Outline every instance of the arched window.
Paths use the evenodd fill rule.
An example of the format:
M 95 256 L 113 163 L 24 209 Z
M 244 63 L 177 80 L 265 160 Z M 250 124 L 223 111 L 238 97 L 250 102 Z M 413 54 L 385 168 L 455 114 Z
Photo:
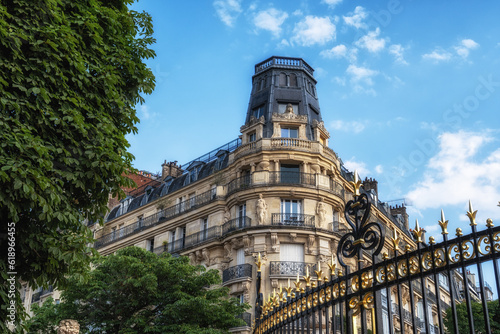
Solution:
M 279 86 L 287 86 L 287 77 L 285 73 L 280 73 L 279 78 Z
M 290 86 L 292 87 L 296 87 L 297 85 L 297 78 L 296 74 L 292 73 L 292 75 L 291 73 L 289 77 L 290 79 Z

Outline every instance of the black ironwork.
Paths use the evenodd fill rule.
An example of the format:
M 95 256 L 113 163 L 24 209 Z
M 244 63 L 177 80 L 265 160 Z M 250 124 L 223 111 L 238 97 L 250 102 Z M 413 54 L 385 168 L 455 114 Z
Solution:
M 370 212 L 369 199 L 362 195 L 356 197 L 346 205 L 346 218 L 351 228 L 347 236 L 341 239 L 337 251 L 339 261 L 342 266 L 340 272 L 333 261 L 329 264 L 332 270 L 329 280 L 317 280 L 315 285 L 309 283 L 312 277 L 306 277 L 306 289 L 299 289 L 302 280 L 292 296 L 287 292 L 287 299 L 270 297 L 269 301 L 257 298 L 254 334 L 285 333 L 307 334 L 320 332 L 333 333 L 367 333 L 371 331 L 379 333 L 458 333 L 458 322 L 456 307 L 460 300 L 454 283 L 458 281 L 463 288 L 463 302 L 470 311 L 473 302 L 480 302 L 482 309 L 482 322 L 488 334 L 493 331 L 489 322 L 486 289 L 492 290 L 484 280 L 484 275 L 478 275 L 478 286 L 469 282 L 468 274 L 470 266 L 480 272 L 484 263 L 492 262 L 496 289 L 500 292 L 500 279 L 498 261 L 500 257 L 500 227 L 496 227 L 488 220 L 487 229 L 478 232 L 471 218 L 472 233 L 464 236 L 459 228 L 455 238 L 448 239 L 447 224 L 442 218 L 443 242 L 436 244 L 432 237 L 424 244 L 422 229 L 417 226 L 413 232 L 417 244 L 404 244 L 395 233 L 390 240 L 392 254 L 384 253 L 381 259 L 378 254 L 384 241 L 381 227 L 367 222 Z M 282 265 L 278 262 L 270 262 L 270 275 L 280 275 Z M 454 327 L 445 329 L 443 322 L 444 313 L 451 313 Z M 474 333 L 474 318 L 469 311 L 466 319 L 471 333 Z M 403 308 L 402 295 L 409 293 L 409 303 Z M 354 258 L 354 270 L 345 264 L 349 258 Z M 430 309 L 436 310 L 438 314 L 430 314 Z M 258 274 L 257 287 L 261 284 Z M 443 298 L 445 293 L 449 293 L 444 302 Z M 447 280 L 446 286 L 440 287 Z
M 136 222 L 96 239 L 94 246 L 97 249 L 137 233 L 157 225 L 165 221 L 173 218 L 179 215 L 195 209 L 207 204 L 217 199 L 216 193 L 216 189 L 212 189 L 194 197 L 167 208 L 149 216 L 140 219 Z
M 273 213 L 271 221 L 272 225 L 279 225 L 298 226 L 302 226 L 315 227 L 315 217 L 312 215 L 301 214 L 291 213 Z
M 233 219 L 232 219 L 223 224 L 222 229 L 222 234 L 225 235 L 228 233 L 245 228 L 251 226 L 251 220 L 249 217 L 243 216 L 244 217 L 240 217 Z
M 309 271 L 309 273 L 313 273 L 316 269 L 316 265 L 312 263 L 299 262 L 291 261 L 271 261 L 269 265 L 270 265 L 270 270 L 269 272 L 270 276 L 294 276 L 294 277 L 298 275 L 302 276 L 306 275 L 307 268 Z
M 237 316 L 237 318 L 241 319 L 245 322 L 246 326 L 251 327 L 251 313 L 247 312 L 246 312 Z
M 251 179 L 250 175 L 247 175 L 240 177 L 233 180 L 228 183 L 227 188 L 228 194 L 238 191 L 244 190 L 250 187 L 251 185 Z
M 250 264 L 244 264 L 240 265 L 237 265 L 229 268 L 223 271 L 223 283 L 230 281 L 235 279 L 248 277 L 251 278 L 252 276 L 252 265 Z
M 305 185 L 316 186 L 316 174 L 303 173 L 299 172 L 287 171 L 282 171 L 278 172 L 270 172 L 269 182 L 272 184 L 278 184 L 299 185 Z

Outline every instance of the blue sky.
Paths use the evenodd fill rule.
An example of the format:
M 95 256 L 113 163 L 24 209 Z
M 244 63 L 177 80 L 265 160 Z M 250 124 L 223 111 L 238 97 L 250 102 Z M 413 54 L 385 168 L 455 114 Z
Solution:
M 439 237 L 440 208 L 444 210 L 451 232 L 458 226 L 469 232 L 466 211 L 471 198 L 480 225 L 484 226 L 487 217 L 500 224 L 500 123 L 500 3 L 496 1 L 352 1 L 342 0 L 304 1 L 253 1 L 231 0 L 201 1 L 159 1 L 147 0 L 134 4 L 132 9 L 150 12 L 154 21 L 156 58 L 147 62 L 156 76 L 156 89 L 137 110 L 141 121 L 138 134 L 128 136 L 136 168 L 158 173 L 164 160 L 185 163 L 238 137 L 247 109 L 254 65 L 274 55 L 304 58 L 314 69 L 323 120 L 331 135 L 330 147 L 336 151 L 350 170 L 357 169 L 361 177 L 375 177 L 379 182 L 379 198 L 384 201 L 406 198 L 412 226 L 417 217 L 429 234 Z

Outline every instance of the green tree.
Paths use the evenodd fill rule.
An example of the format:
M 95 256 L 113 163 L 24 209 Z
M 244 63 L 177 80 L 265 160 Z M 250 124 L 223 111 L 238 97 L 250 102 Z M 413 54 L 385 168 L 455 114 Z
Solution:
M 492 333 L 500 333 L 500 309 L 498 300 L 495 301 L 487 302 L 488 311 L 490 322 L 490 326 Z M 476 333 L 487 333 L 483 314 L 482 303 L 473 302 L 471 303 L 474 326 Z M 458 333 L 469 333 L 470 329 L 468 319 L 467 303 L 456 304 L 456 309 L 458 325 Z M 451 307 L 446 310 L 446 314 L 444 320 L 444 324 L 446 327 L 448 333 L 455 333 L 455 328 L 453 322 L 453 316 Z
M 121 194 L 120 187 L 133 185 L 123 174 L 131 169 L 132 155 L 127 152 L 128 144 L 125 135 L 136 132 L 137 117 L 134 105 L 144 102 L 140 94 L 152 92 L 155 78 L 143 61 L 155 55 L 149 46 L 154 42 L 151 17 L 147 14 L 128 10 L 132 0 L 0 0 L 0 221 L 0 252 L 4 255 L 0 261 L 1 278 L 3 282 L 12 277 L 6 272 L 17 272 L 16 279 L 27 282 L 32 286 L 46 286 L 51 284 L 58 288 L 65 287 L 69 273 L 85 272 L 93 252 L 87 245 L 92 241 L 92 234 L 83 223 L 86 219 L 96 221 L 104 216 L 109 193 Z M 13 297 L 8 294 L 9 285 L 4 283 L 0 287 L 0 332 L 7 332 L 5 320 L 12 320 L 6 309 Z M 18 323 L 24 314 L 20 297 L 16 294 L 16 315 L 14 323 Z
M 220 283 L 220 274 L 215 270 L 206 271 L 203 266 L 191 266 L 187 257 L 172 257 L 169 253 L 160 256 L 137 247 L 130 247 L 118 251 L 116 255 L 112 255 L 99 259 L 87 282 L 82 282 L 77 279 L 72 279 L 66 290 L 62 294 L 62 302 L 59 306 L 63 317 L 78 320 L 81 326 L 82 333 L 200 333 L 212 334 L 227 332 L 228 328 L 240 326 L 243 321 L 236 316 L 244 312 L 246 305 L 240 305 L 237 299 L 228 297 L 228 288 L 216 286 Z
M 48 297 L 44 302 L 42 306 L 40 306 L 37 304 L 33 304 L 32 308 L 33 316 L 27 320 L 26 325 L 27 331 L 28 333 L 47 334 L 57 334 L 56 327 L 59 323 L 63 319 L 59 310 L 59 305 L 54 303 L 53 297 Z

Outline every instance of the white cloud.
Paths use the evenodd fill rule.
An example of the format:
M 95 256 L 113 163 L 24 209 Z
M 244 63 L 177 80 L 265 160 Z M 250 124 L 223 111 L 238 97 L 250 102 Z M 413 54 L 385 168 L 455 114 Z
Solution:
M 357 6 L 354 11 L 353 13 L 348 14 L 352 16 L 343 16 L 343 19 L 346 25 L 352 26 L 358 29 L 361 28 L 365 28 L 368 26 L 363 22 L 368 16 L 368 14 L 364 8 L 360 6 Z
M 294 29 L 294 36 L 292 40 L 303 46 L 310 46 L 316 44 L 322 45 L 336 38 L 336 26 L 331 22 L 329 17 L 306 16 L 303 21 L 298 22 Z
M 339 58 L 346 57 L 347 55 L 347 50 L 348 50 L 346 46 L 342 44 L 340 44 L 328 50 L 324 50 L 320 52 L 320 55 L 326 58 L 332 59 L 335 58 Z
M 238 15 L 242 12 L 241 5 L 241 0 L 216 0 L 213 4 L 215 8 L 217 16 L 221 19 L 223 23 L 230 27 L 232 27 Z
M 374 82 L 373 81 L 373 77 L 379 74 L 379 72 L 374 70 L 369 69 L 364 67 L 359 67 L 352 64 L 347 68 L 346 72 L 350 77 L 350 81 L 353 86 L 354 91 L 358 93 L 364 93 L 375 96 L 376 94 L 375 90 L 369 86 L 373 86 Z
M 382 174 L 383 172 L 383 166 L 381 165 L 377 165 L 375 168 L 375 172 L 378 174 Z
M 326 4 L 330 7 L 333 8 L 337 5 L 341 3 L 344 0 L 323 0 L 322 2 Z
M 299 9 L 295 10 L 292 14 L 292 15 L 297 16 L 303 16 L 303 12 Z
M 350 160 L 344 161 L 344 165 L 348 170 L 353 172 L 357 170 L 359 177 L 360 175 L 360 179 L 362 179 L 368 175 L 371 174 L 370 170 L 367 168 L 365 163 L 363 162 L 358 161 L 354 160 L 357 158 L 353 157 Z
M 362 132 L 365 128 L 365 124 L 362 123 L 357 121 L 348 121 L 348 122 L 340 120 L 335 120 L 330 123 L 330 128 L 334 130 L 337 130 L 356 134 Z
M 141 104 L 139 108 L 140 114 L 140 119 L 144 120 L 148 120 L 151 118 L 155 117 L 158 114 L 154 113 L 150 113 L 149 108 L 149 106 L 145 104 Z
M 482 150 L 485 144 L 495 140 L 490 134 L 491 132 L 487 130 L 480 133 L 461 131 L 453 133 L 447 132 L 438 136 L 439 150 L 434 156 L 430 158 L 425 170 L 423 179 L 414 185 L 412 190 L 405 197 L 409 198 L 418 209 L 435 208 L 441 208 L 448 205 L 454 205 L 465 206 L 470 198 L 474 205 L 488 217 L 500 219 L 500 211 L 496 206 L 500 197 L 500 189 L 498 185 L 500 181 L 500 148 L 488 153 Z
M 463 39 L 460 43 L 459 45 L 454 47 L 457 54 L 463 58 L 467 58 L 469 56 L 470 50 L 473 50 L 479 47 L 479 46 L 480 45 L 471 39 Z
M 255 16 L 254 21 L 255 26 L 259 29 L 271 31 L 275 37 L 279 37 L 281 33 L 281 26 L 288 17 L 288 13 L 272 8 L 271 8 L 265 11 L 261 11 Z
M 432 52 L 427 54 L 423 54 L 422 58 L 431 60 L 435 62 L 445 61 L 449 61 L 451 59 L 452 55 L 452 54 L 446 51 L 439 49 L 437 49 Z
M 399 44 L 394 44 L 389 47 L 389 53 L 393 55 L 394 55 L 395 59 L 396 62 L 404 65 L 408 65 L 407 61 L 404 59 L 404 55 L 403 54 L 405 50 L 406 49 Z
M 377 38 L 380 34 L 380 28 L 377 27 L 376 30 L 368 32 L 365 36 L 362 37 L 355 43 L 358 47 L 367 49 L 370 52 L 375 53 L 380 51 L 385 48 L 385 45 L 387 40 L 384 38 Z

